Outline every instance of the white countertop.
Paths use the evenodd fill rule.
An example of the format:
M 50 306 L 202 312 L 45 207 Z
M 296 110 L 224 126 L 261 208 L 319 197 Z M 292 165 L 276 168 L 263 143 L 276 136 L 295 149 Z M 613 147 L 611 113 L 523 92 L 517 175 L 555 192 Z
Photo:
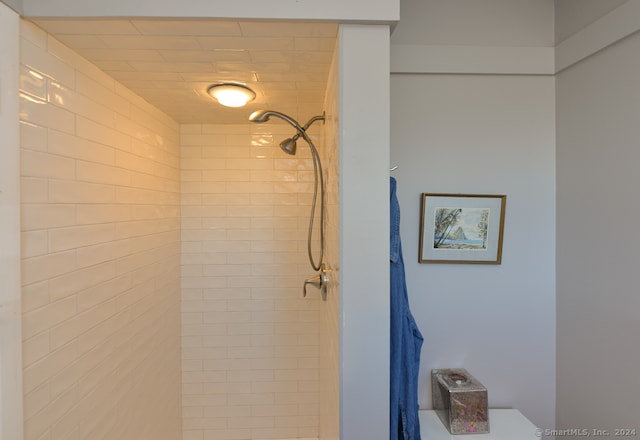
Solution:
M 419 418 L 422 438 L 430 440 L 540 440 L 537 427 L 532 423 L 517 410 L 513 409 L 489 409 L 489 425 L 490 433 L 486 434 L 469 434 L 453 435 L 449 433 L 447 429 L 433 410 L 423 410 L 419 411 Z

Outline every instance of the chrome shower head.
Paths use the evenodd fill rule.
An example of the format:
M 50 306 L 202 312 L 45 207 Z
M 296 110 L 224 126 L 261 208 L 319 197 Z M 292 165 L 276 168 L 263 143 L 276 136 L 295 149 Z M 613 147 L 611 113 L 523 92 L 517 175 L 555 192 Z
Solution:
M 297 146 L 296 143 L 297 139 L 302 135 L 306 127 L 302 127 L 299 123 L 292 118 L 282 113 L 271 110 L 260 110 L 253 112 L 249 117 L 249 121 L 259 123 L 267 122 L 270 118 L 272 116 L 282 119 L 294 127 L 298 132 L 295 136 L 286 139 L 280 143 L 280 148 L 286 153 L 290 155 L 295 155 Z
M 297 144 L 296 142 L 300 135 L 296 134 L 294 137 L 285 139 L 279 144 L 281 149 L 286 153 L 290 155 L 294 155 L 296 154 Z
M 272 112 L 268 110 L 260 110 L 253 112 L 249 117 L 249 121 L 257 123 L 260 123 L 267 122 L 273 112 Z
M 296 128 L 297 132 L 293 137 L 285 139 L 279 144 L 281 149 L 286 153 L 290 155 L 295 155 L 297 146 L 296 142 L 301 136 L 310 144 L 310 148 L 315 151 L 315 148 L 306 134 L 306 130 L 316 121 L 325 119 L 324 115 L 316 116 L 310 119 L 305 126 L 301 126 L 296 120 L 283 113 L 271 110 L 259 110 L 252 113 L 249 117 L 249 121 L 257 123 L 267 122 L 272 115 L 287 122 L 295 128 Z
M 268 121 L 272 115 L 283 120 L 287 122 L 294 127 L 299 131 L 303 131 L 303 127 L 300 126 L 294 119 L 289 116 L 277 111 L 269 110 L 259 110 L 252 113 L 249 117 L 249 121 L 257 123 L 263 123 Z

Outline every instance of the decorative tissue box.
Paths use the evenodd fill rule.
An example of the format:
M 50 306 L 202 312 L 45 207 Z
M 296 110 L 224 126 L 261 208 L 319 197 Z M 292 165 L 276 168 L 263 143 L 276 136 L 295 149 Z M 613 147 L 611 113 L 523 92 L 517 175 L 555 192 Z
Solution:
M 489 433 L 488 406 L 488 397 L 486 388 L 464 369 L 434 369 L 431 373 L 432 395 L 433 408 L 442 422 L 447 428 L 451 434 L 476 434 Z

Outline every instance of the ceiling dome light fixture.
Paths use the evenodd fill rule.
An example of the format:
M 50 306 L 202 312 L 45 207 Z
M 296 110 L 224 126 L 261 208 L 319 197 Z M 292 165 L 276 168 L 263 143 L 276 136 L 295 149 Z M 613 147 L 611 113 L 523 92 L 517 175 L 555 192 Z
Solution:
M 248 102 L 252 101 L 257 97 L 254 91 L 245 85 L 234 83 L 221 83 L 212 85 L 207 89 L 207 93 L 215 99 L 222 105 L 229 107 L 244 107 Z

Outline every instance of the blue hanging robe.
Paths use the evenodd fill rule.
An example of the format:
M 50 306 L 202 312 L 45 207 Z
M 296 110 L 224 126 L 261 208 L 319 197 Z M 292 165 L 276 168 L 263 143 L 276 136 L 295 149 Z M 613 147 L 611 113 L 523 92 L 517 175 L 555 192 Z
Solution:
M 396 180 L 391 176 L 390 204 L 391 202 L 390 247 L 390 355 L 390 440 L 421 440 L 418 413 L 418 379 L 421 349 L 423 338 L 412 315 L 409 307 L 400 235 L 400 209 L 396 194 Z

